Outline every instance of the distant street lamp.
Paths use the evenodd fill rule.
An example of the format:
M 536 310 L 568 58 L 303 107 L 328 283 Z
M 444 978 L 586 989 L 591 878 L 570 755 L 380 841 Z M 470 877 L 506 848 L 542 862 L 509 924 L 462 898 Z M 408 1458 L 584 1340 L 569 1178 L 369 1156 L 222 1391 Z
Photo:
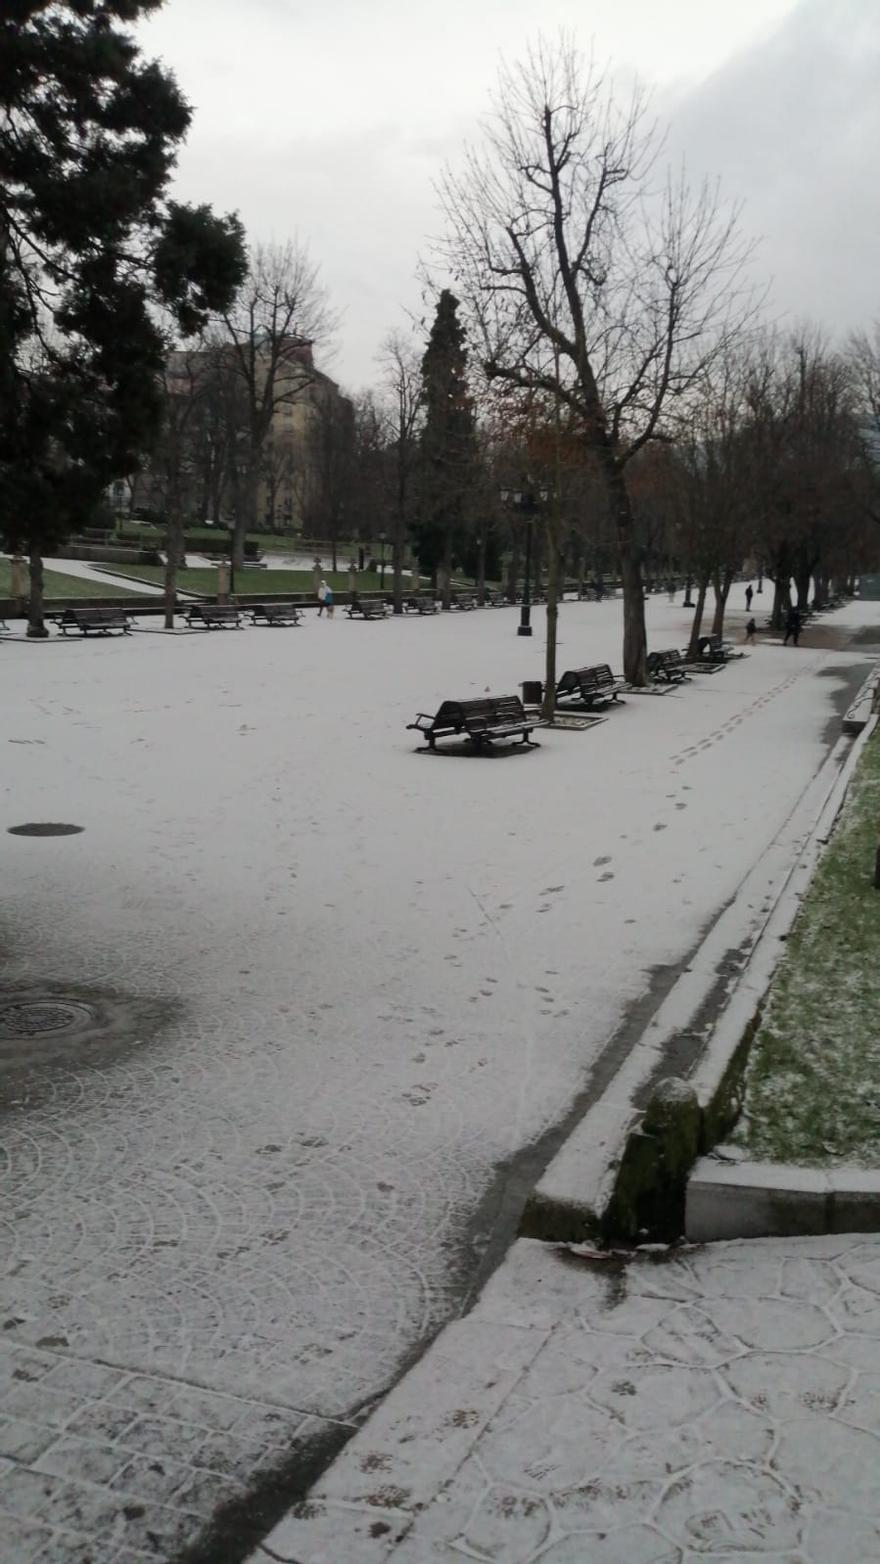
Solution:
M 384 590 L 384 579 L 386 563 L 385 556 L 386 532 L 380 531 L 378 535 L 380 546 L 380 586 Z
M 532 530 L 534 519 L 541 505 L 546 503 L 550 492 L 546 489 L 535 489 L 528 483 L 523 490 L 501 489 L 500 496 L 503 504 L 521 513 L 524 517 L 526 525 L 526 546 L 524 579 L 520 621 L 517 631 L 518 636 L 531 636 L 532 630 L 530 622 Z

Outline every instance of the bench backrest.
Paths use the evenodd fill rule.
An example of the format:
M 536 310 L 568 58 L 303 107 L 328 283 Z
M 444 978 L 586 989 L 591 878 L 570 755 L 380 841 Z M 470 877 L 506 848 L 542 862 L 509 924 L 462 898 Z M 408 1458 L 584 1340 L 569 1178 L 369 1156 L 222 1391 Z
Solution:
M 581 689 L 595 690 L 616 683 L 610 665 L 594 665 L 582 669 L 565 671 L 558 683 L 557 694 L 565 694 Z
M 462 701 L 444 701 L 434 717 L 433 725 L 435 729 L 450 728 L 456 731 L 478 732 L 494 725 L 527 721 L 523 705 L 517 695 L 494 697 L 485 697 Z

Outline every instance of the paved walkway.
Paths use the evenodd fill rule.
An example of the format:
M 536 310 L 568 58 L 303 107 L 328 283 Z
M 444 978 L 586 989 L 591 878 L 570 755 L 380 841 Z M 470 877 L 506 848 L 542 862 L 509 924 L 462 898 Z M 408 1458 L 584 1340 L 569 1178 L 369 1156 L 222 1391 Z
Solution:
M 468 1318 L 446 1330 L 299 1507 L 256 1549 L 251 1564 L 477 1564 L 853 1564 L 880 1561 L 880 1237 L 846 1237 L 725 1244 L 623 1263 L 587 1258 L 521 1239 Z
M 1 1310 L 0 1505 L 17 1529 L 0 1532 L 0 1561 L 174 1559 L 223 1503 L 254 1516 L 253 1490 L 273 1483 L 289 1503 L 442 1325 L 466 1309 L 486 1265 L 509 1240 L 526 1188 L 565 1132 L 566 1115 L 592 1091 L 590 1073 L 629 1008 L 663 987 L 778 834 L 839 730 L 833 708 L 868 671 L 864 654 L 761 646 L 735 666 L 662 698 L 635 697 L 592 733 L 544 733 L 540 750 L 485 758 L 421 754 L 405 723 L 446 694 L 510 689 L 542 669 L 541 610 L 533 644 L 516 637 L 516 610 L 375 624 L 309 619 L 300 629 L 7 645 L 0 922 L 5 1002 L 50 996 L 94 1011 L 95 1029 L 4 1040 L 0 1163 L 11 1193 L 0 1214 L 5 1260 Z M 565 605 L 561 654 L 575 665 L 614 658 L 620 639 L 620 603 Z M 651 600 L 651 645 L 682 644 L 689 615 Z M 79 824 L 81 834 L 47 838 L 7 836 L 4 828 L 36 820 Z M 857 623 L 880 620 L 879 605 L 861 605 Z M 743 924 L 763 918 L 758 897 Z

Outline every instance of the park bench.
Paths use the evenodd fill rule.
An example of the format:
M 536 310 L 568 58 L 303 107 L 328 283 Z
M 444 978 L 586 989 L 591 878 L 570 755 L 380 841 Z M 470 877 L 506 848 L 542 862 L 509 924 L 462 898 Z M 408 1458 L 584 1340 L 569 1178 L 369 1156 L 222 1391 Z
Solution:
M 346 611 L 348 617 L 361 616 L 364 620 L 381 619 L 387 618 L 389 611 L 389 606 L 385 599 L 358 599 L 349 604 Z
M 437 605 L 433 597 L 417 596 L 419 597 L 411 597 L 405 600 L 404 607 L 405 612 L 414 612 L 421 615 L 428 614 L 434 614 L 437 610 Z
M 586 668 L 565 671 L 557 683 L 556 700 L 570 701 L 588 707 L 608 704 L 620 698 L 620 692 L 626 688 L 625 681 L 615 676 L 609 665 L 596 665 Z
M 730 659 L 744 655 L 735 651 L 732 643 L 725 641 L 718 633 L 699 637 L 695 656 L 689 658 L 687 648 L 682 654 L 688 671 L 714 674 L 722 670 Z
M 502 592 L 498 591 L 488 591 L 485 597 L 485 606 L 496 607 L 508 606 L 508 600 Z
M 690 678 L 687 666 L 681 652 L 677 648 L 649 653 L 646 662 L 646 670 L 649 677 L 656 682 L 680 683 Z
M 478 608 L 477 599 L 475 595 L 466 593 L 464 594 L 459 593 L 454 596 L 451 601 L 451 608 L 461 610 L 469 610 Z
M 80 609 L 67 608 L 59 614 L 52 616 L 63 636 L 74 630 L 86 637 L 90 633 L 109 634 L 117 630 L 128 635 L 131 631 L 131 616 L 124 611 L 114 608 Z
M 435 715 L 419 713 L 415 721 L 407 726 L 422 733 L 431 749 L 435 747 L 437 738 L 465 736 L 479 749 L 498 740 L 510 739 L 520 736 L 524 745 L 539 747 L 529 736 L 539 722 L 538 718 L 527 715 L 518 696 L 502 696 L 443 702 Z
M 184 611 L 184 616 L 189 626 L 200 624 L 207 630 L 214 628 L 241 628 L 241 610 L 233 605 L 198 604 L 188 606 Z
M 270 626 L 278 625 L 283 626 L 299 625 L 301 617 L 300 611 L 295 605 L 283 603 L 268 603 L 253 605 L 249 610 L 253 624 L 260 622 Z

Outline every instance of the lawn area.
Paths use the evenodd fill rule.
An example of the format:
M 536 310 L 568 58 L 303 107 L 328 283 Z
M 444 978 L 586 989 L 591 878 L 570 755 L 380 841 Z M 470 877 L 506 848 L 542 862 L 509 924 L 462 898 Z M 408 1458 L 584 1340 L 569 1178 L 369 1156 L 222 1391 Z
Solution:
M 841 819 L 815 874 L 790 937 L 749 1060 L 744 1113 L 732 1138 L 755 1158 L 829 1168 L 844 1162 L 880 1167 L 880 890 L 873 888 L 873 869 L 880 831 L 880 737 L 875 735 L 866 747 L 852 781 Z
M 312 594 L 314 590 L 313 571 L 278 570 L 246 568 L 236 572 L 236 590 L 245 594 L 285 595 L 303 593 Z M 192 567 L 178 574 L 178 587 L 180 591 L 211 594 L 217 591 L 217 567 Z M 164 579 L 164 566 L 137 564 L 115 567 L 127 577 L 135 578 L 154 584 L 161 584 Z M 382 590 L 380 574 L 363 572 L 358 575 L 358 590 L 363 593 Z M 336 592 L 348 591 L 349 579 L 347 572 L 328 573 L 324 577 Z M 391 593 L 393 583 L 390 569 L 386 571 L 384 591 Z
M 47 568 L 44 572 L 44 595 L 47 601 L 54 598 L 73 598 L 128 597 L 135 589 L 126 587 L 107 578 L 106 583 L 89 580 L 80 576 L 68 574 Z M 9 597 L 11 590 L 11 579 L 10 560 L 0 558 L 0 596 Z

